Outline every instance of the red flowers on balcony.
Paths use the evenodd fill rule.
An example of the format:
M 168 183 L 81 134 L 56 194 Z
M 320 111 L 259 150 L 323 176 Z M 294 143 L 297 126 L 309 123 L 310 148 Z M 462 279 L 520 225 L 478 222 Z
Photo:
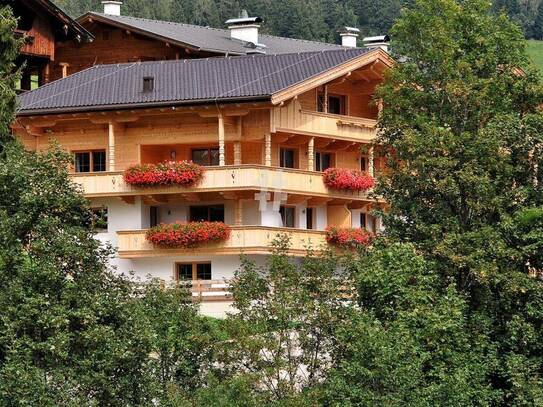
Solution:
M 190 222 L 185 224 L 181 223 L 167 224 L 161 224 L 148 230 L 146 234 L 146 239 L 153 244 L 164 247 L 175 248 L 192 248 L 204 243 L 217 242 L 227 240 L 230 236 L 231 228 L 222 222 Z
M 195 185 L 202 180 L 204 172 L 203 167 L 192 162 L 184 161 L 168 161 L 158 164 L 139 164 L 131 166 L 126 169 L 123 177 L 125 182 L 132 185 L 143 187 L 147 186 L 172 185 L 178 185 L 188 187 Z
M 370 189 L 374 186 L 374 181 L 373 177 L 360 171 L 353 169 L 329 168 L 323 172 L 323 180 L 326 186 L 330 188 L 339 190 L 362 191 L 366 191 Z
M 331 226 L 326 229 L 326 239 L 328 243 L 343 248 L 355 249 L 366 246 L 370 243 L 372 236 L 369 232 L 364 229 L 348 228 L 342 228 L 334 226 Z

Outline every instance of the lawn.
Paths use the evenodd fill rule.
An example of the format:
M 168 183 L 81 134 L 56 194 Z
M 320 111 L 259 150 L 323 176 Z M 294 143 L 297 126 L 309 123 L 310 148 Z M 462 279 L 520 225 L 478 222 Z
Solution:
M 531 57 L 536 64 L 540 69 L 543 73 L 543 41 L 529 40 L 528 41 L 528 52 Z

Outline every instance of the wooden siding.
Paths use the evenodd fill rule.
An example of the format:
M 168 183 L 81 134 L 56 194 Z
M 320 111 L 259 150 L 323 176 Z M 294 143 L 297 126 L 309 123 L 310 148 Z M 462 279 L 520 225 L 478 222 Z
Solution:
M 28 41 L 22 46 L 20 53 L 24 55 L 29 55 L 45 57 L 51 60 L 55 60 L 55 39 L 50 22 L 44 17 L 39 15 L 34 18 L 32 28 L 28 31 L 24 31 L 23 34 L 28 37 Z
M 72 74 L 97 64 L 108 64 L 160 60 L 168 60 L 190 58 L 196 54 L 189 54 L 183 49 L 168 45 L 167 43 L 152 39 L 120 29 L 97 23 L 87 23 L 83 25 L 96 37 L 92 43 L 77 44 L 70 42 L 60 44 L 57 49 L 57 62 L 69 64 L 69 73 Z M 52 79 L 59 79 L 62 75 L 62 69 L 57 63 L 52 71 Z
M 227 241 L 202 245 L 196 248 L 187 249 L 171 248 L 162 248 L 156 247 L 145 239 L 146 230 L 128 231 L 117 232 L 118 252 L 120 258 L 135 258 L 180 255 L 187 254 L 211 254 L 215 255 L 224 254 L 270 254 L 272 247 L 272 241 L 279 235 L 287 232 L 291 240 L 290 254 L 300 256 L 306 255 L 308 247 L 318 249 L 326 245 L 325 232 L 284 228 L 279 228 L 259 226 L 233 226 L 231 236 Z

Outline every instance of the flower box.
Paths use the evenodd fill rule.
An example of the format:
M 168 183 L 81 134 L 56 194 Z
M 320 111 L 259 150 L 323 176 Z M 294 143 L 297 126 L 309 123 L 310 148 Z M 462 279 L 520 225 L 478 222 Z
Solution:
M 186 161 L 168 161 L 158 164 L 140 164 L 131 166 L 125 170 L 123 178 L 127 184 L 143 187 L 147 186 L 172 185 L 178 185 L 186 187 L 193 186 L 200 182 L 203 177 L 204 171 L 203 167 L 192 162 Z
M 366 246 L 369 244 L 372 238 L 372 234 L 364 229 L 358 228 L 344 228 L 333 226 L 331 226 L 326 229 L 326 239 L 328 243 L 343 248 L 358 248 Z
M 186 223 L 160 224 L 148 230 L 146 234 L 146 239 L 153 244 L 164 247 L 177 248 L 192 248 L 204 243 L 217 242 L 227 240 L 230 236 L 231 228 L 222 222 L 190 222 Z
M 366 191 L 374 187 L 374 181 L 373 177 L 358 170 L 353 169 L 329 168 L 323 172 L 323 181 L 326 186 L 332 189 L 356 191 Z

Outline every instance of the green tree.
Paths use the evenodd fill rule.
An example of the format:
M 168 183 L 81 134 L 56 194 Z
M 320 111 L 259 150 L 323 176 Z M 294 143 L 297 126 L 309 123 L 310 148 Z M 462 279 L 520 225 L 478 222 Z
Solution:
M 338 344 L 333 334 L 337 326 L 343 323 L 347 308 L 343 299 L 349 286 L 349 279 L 342 274 L 337 259 L 331 255 L 317 256 L 311 253 L 300 261 L 287 255 L 289 241 L 284 235 L 275 242 L 276 248 L 263 269 L 245 259 L 232 284 L 232 291 L 237 312 L 229 316 L 226 325 L 231 338 L 220 347 L 220 353 L 224 355 L 220 362 L 219 376 L 249 379 L 255 396 L 273 403 L 284 403 L 288 405 L 303 404 L 305 399 L 300 392 L 311 388 L 324 379 L 333 362 L 331 356 Z
M 22 44 L 22 42 L 14 37 L 13 32 L 17 25 L 10 8 L 5 6 L 0 8 L 0 151 L 8 140 L 12 140 L 12 135 L 10 127 L 14 117 L 16 102 L 16 84 L 19 78 L 19 73 L 16 68 L 15 61 L 19 53 L 19 49 Z
M 95 240 L 91 227 L 91 213 L 85 199 L 70 181 L 67 174 L 68 158 L 57 150 L 39 154 L 26 152 L 15 141 L 5 147 L 5 157 L 0 160 L 0 277 L 2 281 L 0 296 L 0 404 L 5 405 L 74 405 L 81 404 L 114 405 L 131 405 L 144 404 L 150 401 L 147 370 L 150 343 L 145 327 L 145 319 L 134 303 L 134 285 L 124 278 L 113 273 L 107 266 L 110 251 Z
M 349 324 L 337 332 L 341 347 L 336 367 L 325 384 L 323 404 L 330 405 L 363 406 L 385 405 L 390 406 L 424 406 L 433 405 L 448 406 L 489 405 L 496 397 L 486 378 L 493 362 L 491 349 L 485 349 L 485 343 L 472 336 L 465 316 L 467 307 L 466 299 L 450 284 L 443 290 L 439 274 L 432 264 L 416 253 L 413 246 L 406 244 L 391 244 L 379 243 L 356 262 L 350 263 L 358 277 L 359 308 L 353 308 L 349 316 Z
M 519 29 L 504 15 L 495 16 L 484 1 L 420 0 L 398 20 L 392 31 L 396 51 L 403 61 L 392 70 L 378 93 L 386 107 L 381 118 L 379 142 L 388 150 L 390 169 L 380 180 L 377 190 L 390 204 L 390 212 L 384 216 L 388 236 L 411 244 L 440 272 L 443 296 L 452 282 L 458 293 L 466 298 L 465 316 L 470 335 L 487 343 L 484 349 L 494 349 L 497 356 L 487 377 L 488 382 L 499 395 L 499 403 L 506 405 L 536 405 L 542 403 L 543 339 L 541 327 L 543 323 L 543 281 L 532 277 L 539 258 L 532 252 L 538 245 L 531 240 L 539 235 L 538 217 L 528 213 L 542 204 L 543 117 L 538 107 L 542 102 L 542 87 L 538 75 L 531 67 L 525 52 L 525 42 Z
M 210 319 L 198 315 L 198 307 L 193 303 L 189 292 L 184 287 L 174 286 L 164 286 L 159 280 L 152 280 L 143 286 L 144 294 L 138 302 L 142 314 L 148 316 L 149 333 L 151 340 L 151 352 L 150 373 L 157 390 L 158 398 L 162 405 L 170 405 L 175 406 L 177 400 L 182 400 L 205 383 L 205 379 L 213 360 L 213 346 L 216 341 L 225 339 L 223 331 Z

